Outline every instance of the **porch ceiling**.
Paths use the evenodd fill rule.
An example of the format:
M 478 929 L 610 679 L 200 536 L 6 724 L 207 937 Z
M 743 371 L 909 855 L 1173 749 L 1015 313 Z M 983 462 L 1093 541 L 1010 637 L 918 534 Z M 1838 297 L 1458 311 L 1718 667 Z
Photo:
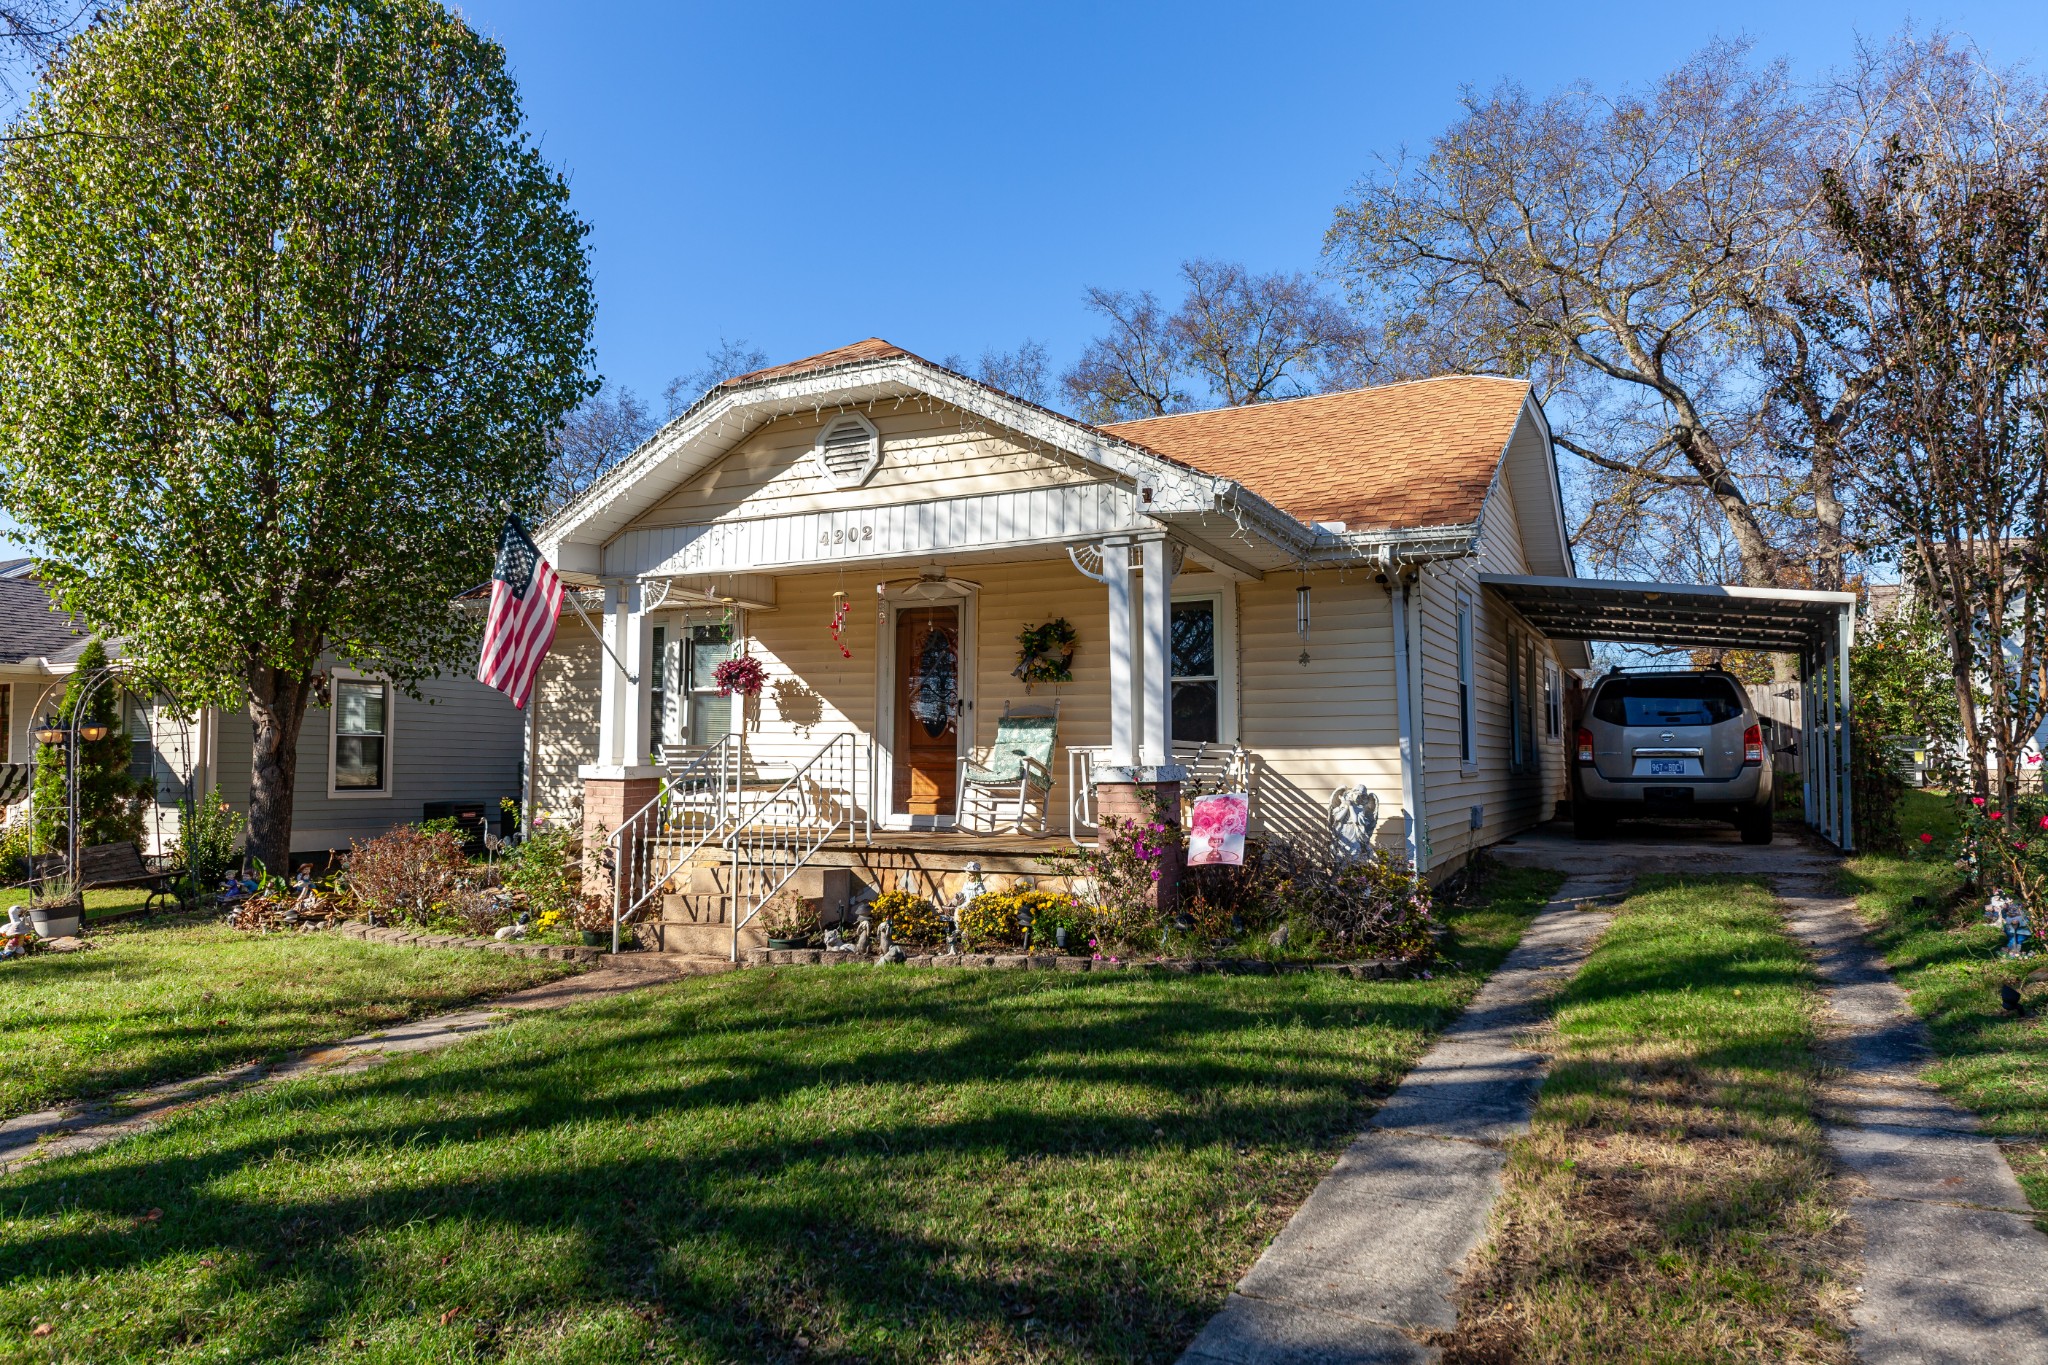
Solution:
M 1507 600 L 1535 627 L 1555 639 L 1601 640 L 1671 646 L 1729 647 L 1812 654 L 1833 637 L 1844 608 L 1854 615 L 1855 594 L 1787 589 L 1482 574 L 1479 580 Z

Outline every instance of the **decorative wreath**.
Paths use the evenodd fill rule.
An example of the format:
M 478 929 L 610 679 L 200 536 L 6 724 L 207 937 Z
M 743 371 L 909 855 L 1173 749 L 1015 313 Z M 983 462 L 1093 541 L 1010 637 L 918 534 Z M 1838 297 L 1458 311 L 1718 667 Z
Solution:
M 765 668 L 759 660 L 750 655 L 740 655 L 719 663 L 714 670 L 713 681 L 722 695 L 756 696 L 762 691 L 766 678 Z
M 1078 637 L 1076 630 L 1065 617 L 1057 617 L 1036 626 L 1025 626 L 1018 635 L 1018 663 L 1012 674 L 1023 682 L 1028 690 L 1038 683 L 1063 683 L 1072 681 L 1072 662 Z

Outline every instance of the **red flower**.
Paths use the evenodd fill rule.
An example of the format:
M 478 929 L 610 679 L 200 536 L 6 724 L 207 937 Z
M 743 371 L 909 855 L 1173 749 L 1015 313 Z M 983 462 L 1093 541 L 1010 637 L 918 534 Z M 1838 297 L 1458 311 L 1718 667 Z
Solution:
M 1931 844 L 1933 841 L 1933 835 L 1928 832 L 1922 832 L 1919 836 L 1920 841 L 1924 844 Z M 2044 817 L 2044 826 L 2048 826 L 2048 817 Z
M 1993 820 L 1997 820 L 2001 818 L 2001 811 L 1993 811 L 1989 812 L 1987 818 Z
M 1970 799 L 1974 805 L 1981 807 L 1986 804 L 1985 798 L 1980 796 L 1974 796 Z
M 2028 846 L 2026 841 L 2022 840 L 2015 842 L 2014 848 L 2019 851 L 2025 851 Z

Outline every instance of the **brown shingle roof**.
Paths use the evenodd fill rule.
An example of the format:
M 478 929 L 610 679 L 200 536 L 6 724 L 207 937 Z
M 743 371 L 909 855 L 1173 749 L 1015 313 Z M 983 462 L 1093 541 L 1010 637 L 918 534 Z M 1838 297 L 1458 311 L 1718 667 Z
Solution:
M 1401 529 L 1473 523 L 1530 387 L 1525 381 L 1480 376 L 1453 376 L 1256 405 L 1136 420 L 1105 427 L 1106 432 L 1179 462 L 1232 479 L 1303 522 L 1343 522 L 1348 529 Z
M 1303 522 L 1343 522 L 1348 529 L 1405 529 L 1476 522 L 1488 487 L 1530 387 L 1525 381 L 1483 376 L 1451 376 L 1270 403 L 1137 420 L 1103 427 L 1107 433 L 1170 460 L 1234 480 Z M 876 336 L 834 350 L 725 379 L 719 387 L 787 378 L 867 361 L 919 357 Z
M 721 388 L 745 383 L 786 378 L 862 361 L 909 357 L 910 353 L 878 337 L 873 337 L 802 359 L 757 370 L 726 379 L 717 387 Z

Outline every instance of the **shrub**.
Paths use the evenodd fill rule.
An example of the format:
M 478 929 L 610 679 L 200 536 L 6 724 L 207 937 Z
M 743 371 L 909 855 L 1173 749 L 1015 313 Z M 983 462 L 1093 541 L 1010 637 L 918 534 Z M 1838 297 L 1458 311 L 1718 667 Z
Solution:
M 121 686 L 112 680 L 100 685 L 82 715 L 79 710 L 82 693 L 109 664 L 104 643 L 96 637 L 87 644 L 65 686 L 57 712 L 66 725 L 92 720 L 107 725 L 107 734 L 97 741 L 78 743 L 77 768 L 71 779 L 77 791 L 79 847 L 141 840 L 150 786 L 131 777 L 132 743 L 120 716 Z M 68 816 L 66 746 L 37 746 L 33 792 L 32 815 L 38 849 L 47 852 L 64 850 Z
M 1281 911 L 1304 922 L 1320 951 L 1335 957 L 1377 956 L 1407 959 L 1426 957 L 1433 951 L 1433 910 L 1428 883 L 1414 873 L 1405 860 L 1380 848 L 1367 860 L 1339 867 L 1302 853 L 1284 841 L 1274 841 L 1265 854 L 1274 879 L 1274 895 Z
M 565 826 L 535 832 L 507 852 L 499 865 L 505 884 L 524 894 L 537 921 L 546 921 L 549 927 L 570 913 L 581 897 L 580 833 Z
M 449 922 L 460 932 L 477 937 L 491 937 L 497 929 L 514 921 L 514 911 L 511 901 L 502 891 L 485 887 L 455 886 L 449 889 L 436 907 L 437 917 Z
M 1157 887 L 1167 860 L 1181 857 L 1182 839 L 1180 828 L 1156 809 L 1149 818 L 1135 820 L 1108 814 L 1102 818 L 1097 846 L 1046 859 L 1049 865 L 1073 884 L 1083 884 L 1093 905 L 1090 917 L 1095 934 L 1103 942 L 1134 946 L 1155 946 L 1161 929 L 1157 903 Z
M 1071 941 L 1075 931 L 1087 928 L 1087 917 L 1074 896 L 1037 890 L 985 894 L 975 899 L 958 913 L 959 928 L 964 940 L 972 946 L 985 943 L 1022 944 L 1025 939 L 1025 916 L 1029 916 L 1032 942 L 1052 943 L 1057 927 L 1068 927 Z
M 0 876 L 4 876 L 8 885 L 14 885 L 28 881 L 31 874 L 31 859 L 36 850 L 34 828 L 31 822 L 23 821 L 0 828 Z
M 201 895 L 211 891 L 241 861 L 245 823 L 216 788 L 197 804 L 187 801 L 181 807 L 178 836 L 169 850 L 171 865 L 180 883 L 188 884 L 194 878 Z
M 933 946 L 942 943 L 951 924 L 931 900 L 903 890 L 891 890 L 878 897 L 869 908 L 870 919 L 878 927 L 885 922 L 889 925 L 893 943 L 918 946 Z
M 347 874 L 349 888 L 356 897 L 374 909 L 423 923 L 432 914 L 435 903 L 467 865 L 460 838 L 445 832 L 429 833 L 413 826 L 402 826 L 369 841 L 352 841 Z

